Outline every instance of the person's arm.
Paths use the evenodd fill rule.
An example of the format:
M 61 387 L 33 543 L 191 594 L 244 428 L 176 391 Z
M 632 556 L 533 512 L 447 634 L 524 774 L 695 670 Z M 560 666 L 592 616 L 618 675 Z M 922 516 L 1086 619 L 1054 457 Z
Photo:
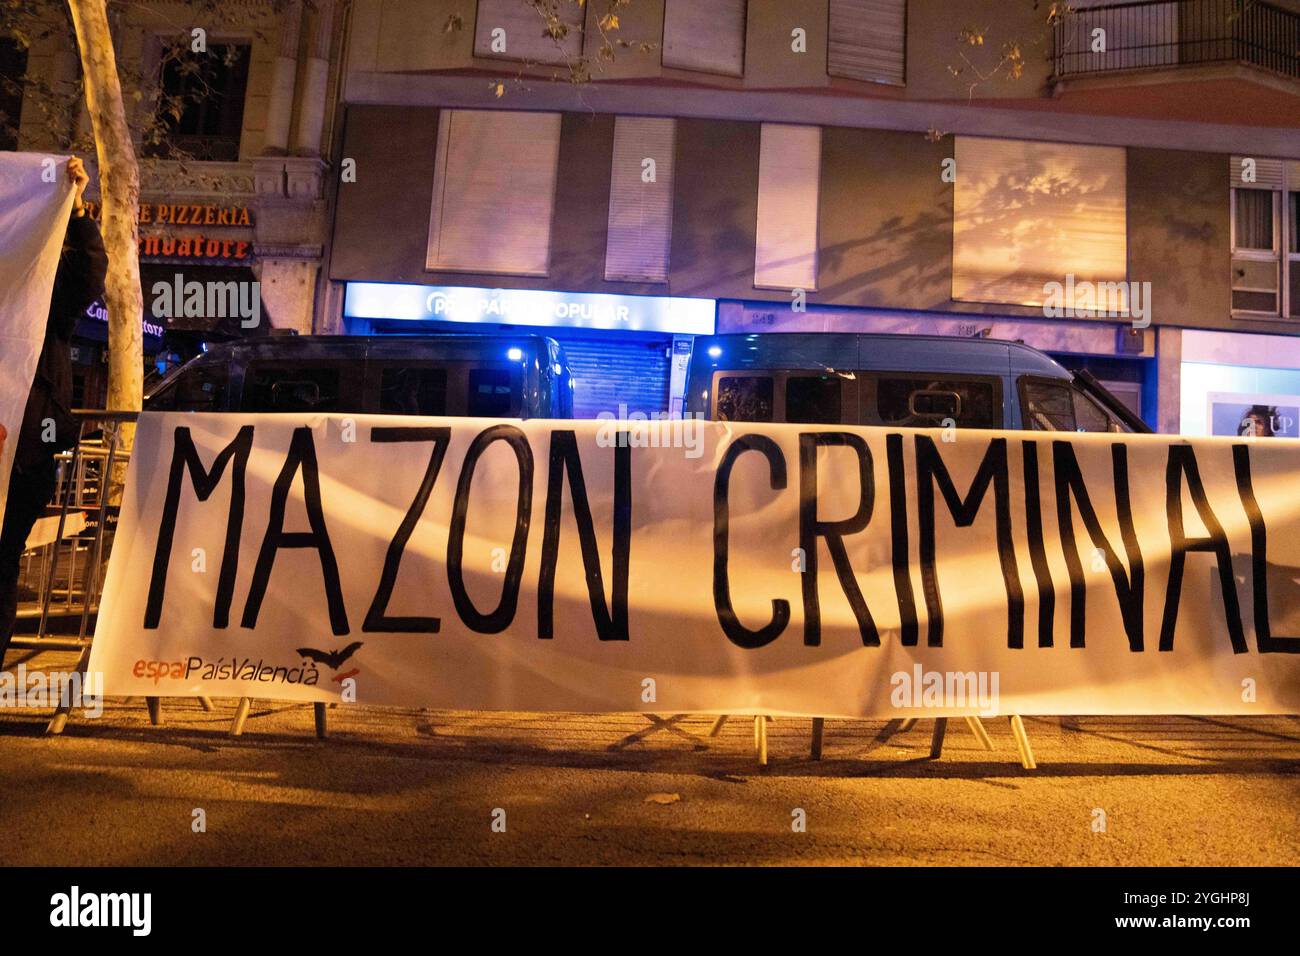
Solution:
M 91 304 L 103 295 L 107 266 L 107 257 L 97 225 L 87 214 L 82 195 L 88 179 L 80 159 L 74 156 L 68 163 L 68 175 L 73 181 L 75 190 L 72 217 L 68 224 L 64 247 L 55 279 L 49 318 L 60 338 L 69 338 L 77 322 Z

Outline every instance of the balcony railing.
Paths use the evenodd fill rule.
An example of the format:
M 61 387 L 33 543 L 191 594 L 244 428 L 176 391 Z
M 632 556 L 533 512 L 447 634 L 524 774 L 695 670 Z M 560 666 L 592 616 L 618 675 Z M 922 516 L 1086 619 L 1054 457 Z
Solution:
M 1054 45 L 1055 75 L 1059 77 L 1102 74 L 1129 70 L 1171 68 L 1187 65 L 1222 63 L 1245 63 L 1288 77 L 1300 78 L 1300 15 L 1264 2 L 1245 0 L 1148 0 L 1077 9 L 1055 25 Z M 1104 51 L 1094 51 L 1094 30 L 1104 30 Z

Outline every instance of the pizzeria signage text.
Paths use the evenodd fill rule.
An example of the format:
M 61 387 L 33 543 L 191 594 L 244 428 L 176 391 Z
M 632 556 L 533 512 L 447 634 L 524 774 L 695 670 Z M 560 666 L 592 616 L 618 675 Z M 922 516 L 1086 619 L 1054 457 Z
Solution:
M 143 257 L 243 260 L 249 257 L 252 242 L 244 239 L 206 236 L 198 233 L 141 233 L 138 238 L 138 254 Z M 156 225 L 228 228 L 249 228 L 252 224 L 249 207 L 241 205 L 166 203 L 140 203 L 137 222 L 141 225 Z M 103 209 L 98 202 L 87 202 L 87 211 L 92 219 L 99 220 Z

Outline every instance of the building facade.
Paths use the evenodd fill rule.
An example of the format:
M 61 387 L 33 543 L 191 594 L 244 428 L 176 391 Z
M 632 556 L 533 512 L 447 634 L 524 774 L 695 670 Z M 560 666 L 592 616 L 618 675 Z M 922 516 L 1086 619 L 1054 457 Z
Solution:
M 146 359 L 162 366 L 190 356 L 209 342 L 281 328 L 309 333 L 313 328 L 323 252 L 329 225 L 325 175 L 334 121 L 345 18 L 332 0 L 227 0 L 216 12 L 190 3 L 150 1 L 110 7 L 110 24 L 141 171 L 140 250 Z M 8 118 L 4 148 L 65 153 L 71 148 L 82 152 L 92 179 L 86 195 L 90 215 L 99 216 L 97 169 L 89 137 L 89 120 L 75 83 L 79 73 L 78 53 L 65 30 L 56 28 L 27 45 L 0 35 L 0 68 L 11 83 L 0 109 Z M 153 289 L 160 283 L 173 287 L 180 282 L 238 283 L 247 300 L 256 288 L 257 320 L 209 307 L 192 314 L 155 314 Z M 101 407 L 106 389 L 107 320 L 103 303 L 92 306 L 78 328 L 74 403 L 80 407 Z
M 1300 4 L 1201 0 L 1128 4 L 1076 3 L 1068 16 L 1027 0 L 637 0 L 625 4 L 360 0 L 351 5 L 336 164 L 353 172 L 340 180 L 327 258 L 330 289 L 317 328 L 352 333 L 456 324 L 531 326 L 559 337 L 574 357 L 579 414 L 613 409 L 621 397 L 644 407 L 671 407 L 698 302 L 712 303 L 717 331 L 894 331 L 1017 338 L 1094 373 L 1163 432 L 1209 427 L 1213 402 L 1279 405 L 1272 397 L 1300 395 L 1300 364 L 1290 338 L 1300 326 Z

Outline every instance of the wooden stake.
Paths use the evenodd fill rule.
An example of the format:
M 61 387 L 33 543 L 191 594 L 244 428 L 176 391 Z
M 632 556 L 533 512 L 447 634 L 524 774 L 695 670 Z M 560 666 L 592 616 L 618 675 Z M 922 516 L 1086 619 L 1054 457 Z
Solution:
M 245 722 L 251 707 L 251 699 L 246 697 L 241 697 L 238 702 L 236 711 L 229 732 L 229 736 L 240 736 L 243 731 Z
M 1036 765 L 1022 719 L 1019 715 L 1012 715 L 1009 719 L 1013 734 L 1015 738 L 1022 765 L 1026 769 L 1036 769 Z
M 967 716 L 965 720 L 969 728 L 986 750 L 992 751 L 994 748 L 991 740 L 979 717 Z
M 159 697 L 146 697 L 146 704 L 151 724 L 156 726 L 161 724 L 161 702 Z
M 760 715 L 755 718 L 755 742 L 758 755 L 758 762 L 760 766 L 767 766 L 768 762 L 767 737 L 766 720 L 764 716 Z
M 817 717 L 812 719 L 811 759 L 816 760 L 821 760 L 823 749 L 824 718 Z
M 721 731 L 725 723 L 728 719 L 726 715 L 721 715 L 716 718 L 708 733 L 708 737 L 716 737 Z
M 313 704 L 314 712 L 316 736 L 320 739 L 325 739 L 327 735 L 327 714 L 326 703 L 318 702 Z
M 943 717 L 936 718 L 931 740 L 930 759 L 937 759 L 941 756 L 944 738 L 946 731 L 947 718 Z

